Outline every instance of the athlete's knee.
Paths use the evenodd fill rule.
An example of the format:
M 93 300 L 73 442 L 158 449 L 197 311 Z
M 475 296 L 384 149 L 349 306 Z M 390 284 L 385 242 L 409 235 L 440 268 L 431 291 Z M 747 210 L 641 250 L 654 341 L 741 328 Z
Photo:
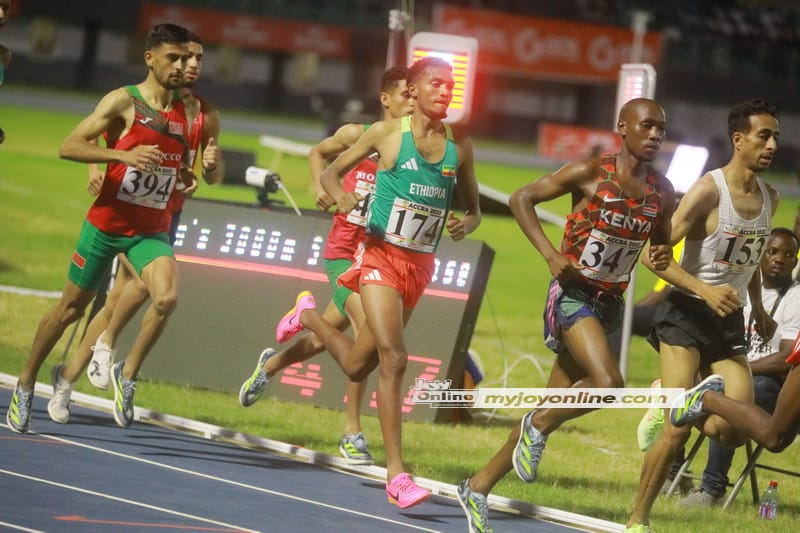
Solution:
M 178 294 L 177 290 L 173 290 L 169 291 L 165 291 L 157 293 L 152 296 L 152 304 L 159 314 L 165 315 L 169 315 L 177 308 L 178 300 Z
M 60 327 L 65 328 L 80 319 L 84 313 L 85 307 L 74 305 L 67 305 L 63 306 L 60 306 L 54 310 L 54 316 Z
M 594 386 L 598 388 L 624 388 L 625 384 L 620 374 L 610 374 L 604 373 L 594 378 Z
M 401 375 L 405 372 L 408 360 L 408 355 L 404 350 L 393 347 L 387 347 L 380 350 L 380 370 L 381 374 L 394 376 Z

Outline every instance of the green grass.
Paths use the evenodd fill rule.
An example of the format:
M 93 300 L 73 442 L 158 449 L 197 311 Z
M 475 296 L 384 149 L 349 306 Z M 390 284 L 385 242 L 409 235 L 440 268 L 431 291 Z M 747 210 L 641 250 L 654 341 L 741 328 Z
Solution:
M 86 168 L 57 158 L 58 144 L 81 117 L 6 106 L 2 114 L 7 140 L 0 148 L 0 207 L 3 223 L 0 233 L 0 284 L 59 291 L 64 285 L 67 263 L 91 199 L 85 191 Z M 524 485 L 511 473 L 496 486 L 495 494 L 624 523 L 634 498 L 643 455 L 636 449 L 635 432 L 642 410 L 607 409 L 569 422 L 551 436 L 536 484 Z M 507 368 L 519 363 L 506 374 L 506 387 L 543 386 L 553 358 L 541 339 L 541 314 L 549 274 L 545 263 L 524 237 L 512 219 L 488 215 L 473 237 L 487 242 L 497 253 L 471 346 L 485 363 L 487 383 L 497 386 Z M 149 381 L 137 389 L 137 405 L 335 454 L 342 415 L 337 411 L 266 399 L 249 409 L 239 407 L 235 394 L 193 389 Z M 508 436 L 509 423 L 497 421 L 466 424 L 429 424 L 410 422 L 404 424 L 404 450 L 409 467 L 418 474 L 454 484 L 482 466 Z M 653 521 L 659 532 L 742 532 L 763 529 L 745 490 L 730 511 L 679 509 L 674 499 L 659 499 L 654 509 Z M 0 292 L 0 370 L 14 375 L 20 371 L 39 319 L 54 302 Z M 508 193 L 543 174 L 549 169 L 522 169 L 478 162 L 476 170 L 480 180 Z M 314 203 L 305 160 L 286 156 L 277 169 L 300 206 L 311 207 Z M 657 355 L 641 338 L 633 339 L 627 382 L 632 386 L 647 386 L 657 373 Z M 789 531 L 800 506 L 800 480 L 774 473 L 781 485 L 781 504 L 778 521 L 768 526 L 771 531 Z M 224 131 L 221 143 L 223 147 L 254 150 L 260 165 L 272 163 L 272 152 L 259 146 L 257 136 Z M 254 193 L 247 188 L 202 186 L 197 196 L 254 202 Z M 364 417 L 363 424 L 379 464 L 384 461 L 377 418 Z M 795 202 L 783 201 L 774 225 L 792 226 Z M 640 267 L 636 292 L 641 297 L 651 286 L 655 276 Z M 776 460 L 789 468 L 800 463 L 800 447 L 792 447 Z M 545 207 L 560 214 L 568 211 L 567 199 L 560 199 Z M 66 342 L 62 340 L 51 355 L 50 365 L 62 356 Z M 548 235 L 557 244 L 562 228 L 547 226 Z M 87 393 L 98 393 L 83 379 L 76 388 Z M 742 452 L 735 458 L 732 474 L 742 467 Z M 703 453 L 693 471 L 701 471 Z M 760 473 L 762 486 L 771 475 Z M 503 412 L 516 419 L 522 412 Z M 774 179 L 787 180 L 788 176 L 774 175 Z

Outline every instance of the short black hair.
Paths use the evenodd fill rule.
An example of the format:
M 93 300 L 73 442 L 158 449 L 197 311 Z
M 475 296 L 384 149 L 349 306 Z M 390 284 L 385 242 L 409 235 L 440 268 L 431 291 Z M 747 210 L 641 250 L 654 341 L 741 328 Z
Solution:
M 201 39 L 199 35 L 191 31 L 187 31 L 188 35 L 188 42 L 192 42 L 197 43 L 203 46 L 204 44 L 203 40 Z
M 190 38 L 190 34 L 188 30 L 180 26 L 168 23 L 155 25 L 147 34 L 145 42 L 145 50 L 152 50 L 166 43 L 177 44 L 184 44 L 189 42 Z
M 381 77 L 380 90 L 387 93 L 394 89 L 401 80 L 405 81 L 408 73 L 408 68 L 404 66 L 394 66 L 385 71 Z
M 761 115 L 763 114 L 770 115 L 777 119 L 779 114 L 776 106 L 760 98 L 754 98 L 735 104 L 731 109 L 728 116 L 728 139 L 732 139 L 733 134 L 737 132 L 744 133 L 749 133 L 751 126 L 750 121 L 750 117 L 754 115 Z
M 452 65 L 443 59 L 433 56 L 429 56 L 415 62 L 408 70 L 407 78 L 407 82 L 409 85 L 417 82 L 417 81 L 421 76 L 424 71 L 428 68 L 445 68 L 452 71 Z
M 770 237 L 781 235 L 781 236 L 785 236 L 793 240 L 797 248 L 800 249 L 800 239 L 793 231 L 788 228 L 784 227 L 775 227 L 771 229 Z

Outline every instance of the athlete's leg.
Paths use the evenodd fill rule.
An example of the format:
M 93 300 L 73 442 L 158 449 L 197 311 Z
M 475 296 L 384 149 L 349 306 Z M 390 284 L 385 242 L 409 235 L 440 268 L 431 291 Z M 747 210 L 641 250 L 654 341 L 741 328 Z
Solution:
M 35 384 L 37 376 L 42 364 L 69 325 L 79 319 L 96 294 L 97 290 L 82 289 L 72 281 L 68 280 L 59 301 L 39 322 L 30 351 L 19 377 L 18 385 L 23 389 L 32 390 Z
M 267 359 L 263 369 L 270 378 L 285 368 L 293 364 L 307 360 L 324 351 L 325 346 L 321 339 L 313 331 L 309 334 L 299 335 L 296 340 Z M 320 318 L 342 333 L 349 326 L 349 322 L 331 301 L 320 316 Z M 308 314 L 304 311 L 303 315 Z
M 724 395 L 745 403 L 754 403 L 754 393 L 752 376 L 746 355 L 742 355 L 714 362 L 710 365 L 711 373 L 723 375 L 725 386 Z M 702 427 L 703 431 L 707 436 L 717 439 L 721 444 L 732 448 L 740 446 L 745 442 L 746 438 L 733 426 L 722 418 L 713 415 L 706 418 Z
M 161 256 L 148 263 L 142 271 L 141 277 L 148 289 L 152 302 L 143 317 L 140 330 L 126 358 L 122 373 L 124 378 L 128 380 L 135 380 L 145 359 L 165 328 L 169 317 L 177 306 L 178 292 L 178 270 L 177 263 L 173 257 L 167 256 Z
M 350 379 L 354 381 L 363 381 L 377 365 L 376 348 L 375 340 L 371 330 L 367 325 L 360 331 L 355 340 L 342 332 L 325 320 L 322 314 L 313 309 L 307 309 L 300 314 L 300 319 L 305 329 L 313 332 L 323 343 L 330 354 Z
M 401 424 L 402 384 L 408 360 L 408 356 L 403 335 L 403 330 L 413 309 L 404 309 L 402 296 L 394 288 L 381 285 L 366 284 L 361 286 L 361 298 L 369 330 L 374 334 L 380 362 L 377 389 L 378 414 L 383 438 L 387 464 L 387 481 L 391 481 L 394 477 L 403 472 Z
M 343 434 L 350 435 L 361 432 L 360 417 L 361 406 L 367 383 L 366 379 L 359 381 L 353 381 L 348 378 L 345 388 L 345 393 L 348 399 L 345 409 L 345 424 Z M 345 306 L 350 322 L 353 328 L 353 333 L 355 337 L 359 336 L 366 322 L 366 318 L 359 293 L 353 293 L 347 298 Z M 377 365 L 377 354 L 375 354 L 375 362 Z
M 553 374 L 547 387 L 554 388 L 588 387 L 595 388 L 620 388 L 625 385 L 615 355 L 611 352 L 606 333 L 600 321 L 592 315 L 579 320 L 570 327 L 562 332 L 562 339 L 568 351 L 558 358 L 558 363 L 565 371 Z M 595 410 L 587 408 L 565 408 L 537 409 L 532 418 L 533 425 L 545 436 L 553 431 L 566 421 Z
M 118 275 L 122 274 L 124 280 L 128 281 L 122 285 L 114 303 L 103 337 L 103 341 L 112 347 L 116 346 L 118 336 L 149 297 L 148 289 L 143 280 L 136 273 L 134 268 L 125 256 L 121 254 Z M 115 280 L 115 289 L 117 284 Z
M 781 451 L 794 442 L 800 423 L 800 366 L 794 366 L 790 372 L 780 391 L 775 409 L 772 415 L 755 404 L 735 400 L 728 397 L 726 384 L 726 395 L 711 391 L 703 394 L 703 410 L 710 413 L 720 416 L 745 435 L 755 440 L 773 453 Z
M 689 426 L 677 428 L 671 424 L 667 415 L 663 432 L 645 456 L 633 509 L 628 524 L 649 524 L 652 507 L 667 477 L 675 455 L 685 444 L 689 438 L 691 430 Z M 693 386 L 700 364 L 700 353 L 693 347 L 674 346 L 661 342 L 660 347 L 661 388 L 689 388 Z

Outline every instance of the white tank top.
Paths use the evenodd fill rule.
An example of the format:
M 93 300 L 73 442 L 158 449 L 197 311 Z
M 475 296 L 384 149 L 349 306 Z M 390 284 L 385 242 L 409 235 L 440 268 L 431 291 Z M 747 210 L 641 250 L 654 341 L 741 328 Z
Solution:
M 762 209 L 759 215 L 750 220 L 742 218 L 735 210 L 722 169 L 715 169 L 710 172 L 719 190 L 718 225 L 713 233 L 701 240 L 686 240 L 679 264 L 689 273 L 706 283 L 717 286 L 728 284 L 737 289 L 743 307 L 747 302 L 747 287 L 754 271 L 758 266 L 771 230 L 772 209 L 769 193 L 760 178 L 756 177 L 763 201 Z

